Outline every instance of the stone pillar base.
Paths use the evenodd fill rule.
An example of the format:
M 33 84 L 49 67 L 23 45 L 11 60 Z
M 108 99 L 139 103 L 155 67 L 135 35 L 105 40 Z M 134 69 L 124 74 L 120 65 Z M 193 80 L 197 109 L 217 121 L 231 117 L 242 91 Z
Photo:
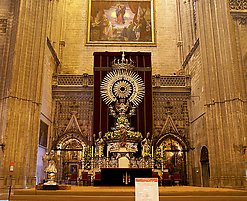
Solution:
M 213 187 L 218 188 L 216 187 L 225 188 L 246 188 L 247 186 L 247 177 L 243 177 L 227 176 L 221 176 L 223 177 L 211 178 L 210 181 L 210 187 Z
M 19 189 L 28 188 L 34 188 L 36 185 L 36 177 L 16 177 L 4 176 L 6 177 L 1 177 L 0 180 L 0 186 L 7 187 L 12 186 L 14 188 L 21 188 Z

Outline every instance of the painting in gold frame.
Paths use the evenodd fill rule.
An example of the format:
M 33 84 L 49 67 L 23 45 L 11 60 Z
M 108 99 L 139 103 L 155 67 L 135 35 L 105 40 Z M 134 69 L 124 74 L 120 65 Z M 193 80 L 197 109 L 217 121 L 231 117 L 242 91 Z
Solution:
M 87 44 L 104 44 L 113 44 L 111 45 L 124 44 L 128 45 L 130 44 L 151 45 L 155 45 L 154 28 L 154 23 L 153 0 L 130 0 L 132 1 L 124 0 L 117 1 L 115 0 L 89 0 L 88 27 Z

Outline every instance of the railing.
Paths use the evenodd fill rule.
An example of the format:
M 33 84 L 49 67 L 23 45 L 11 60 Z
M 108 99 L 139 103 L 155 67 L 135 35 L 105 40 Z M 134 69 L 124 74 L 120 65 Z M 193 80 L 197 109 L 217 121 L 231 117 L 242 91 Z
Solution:
M 154 75 L 152 80 L 153 82 L 153 87 L 190 87 L 190 80 L 189 76 L 180 75 L 176 76 L 161 76 L 158 74 L 159 75 Z
M 82 75 L 57 75 L 53 76 L 53 86 L 93 86 L 93 75 L 84 74 Z
M 93 75 L 84 74 L 82 75 L 54 75 L 53 78 L 53 86 L 93 86 L 94 82 Z M 152 83 L 153 87 L 190 87 L 190 80 L 189 76 L 180 75 L 168 76 L 162 76 L 158 74 L 152 76 Z

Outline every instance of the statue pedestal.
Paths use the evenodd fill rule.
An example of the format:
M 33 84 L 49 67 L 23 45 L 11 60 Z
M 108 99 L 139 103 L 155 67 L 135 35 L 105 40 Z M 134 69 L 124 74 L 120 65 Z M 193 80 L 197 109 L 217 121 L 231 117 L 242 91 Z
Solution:
M 42 190 L 59 190 L 59 186 L 57 185 L 45 185 L 44 183 Z

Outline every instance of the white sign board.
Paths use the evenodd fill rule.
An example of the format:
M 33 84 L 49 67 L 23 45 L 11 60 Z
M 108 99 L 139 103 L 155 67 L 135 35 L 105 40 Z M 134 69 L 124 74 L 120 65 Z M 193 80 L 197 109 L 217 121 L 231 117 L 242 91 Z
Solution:
M 159 201 L 158 183 L 158 178 L 135 178 L 135 201 Z

